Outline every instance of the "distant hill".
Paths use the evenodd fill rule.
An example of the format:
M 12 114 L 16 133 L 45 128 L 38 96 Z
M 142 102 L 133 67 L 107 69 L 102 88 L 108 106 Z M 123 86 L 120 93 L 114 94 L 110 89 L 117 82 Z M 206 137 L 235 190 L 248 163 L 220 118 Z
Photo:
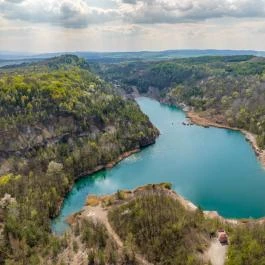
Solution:
M 86 59 L 91 60 L 109 62 L 118 62 L 130 60 L 161 60 L 179 58 L 199 57 L 202 56 L 223 56 L 244 55 L 265 56 L 265 52 L 261 51 L 241 50 L 168 50 L 164 51 L 151 51 L 129 52 L 125 52 L 103 53 L 99 53 L 79 52 L 75 54 Z
M 180 50 L 151 51 L 127 52 L 83 52 L 79 51 L 73 52 L 67 52 L 45 53 L 37 54 L 27 53 L 5 52 L 0 52 L 0 67 L 4 65 L 17 64 L 24 62 L 40 60 L 62 55 L 65 54 L 73 54 L 83 58 L 87 60 L 92 61 L 110 63 L 127 61 L 144 60 L 152 61 L 153 60 L 162 60 L 178 58 L 184 58 L 206 56 L 222 56 L 245 55 L 249 55 L 265 57 L 265 51 L 243 50 L 219 50 L 209 49 L 205 50 L 189 49 L 184 49 Z

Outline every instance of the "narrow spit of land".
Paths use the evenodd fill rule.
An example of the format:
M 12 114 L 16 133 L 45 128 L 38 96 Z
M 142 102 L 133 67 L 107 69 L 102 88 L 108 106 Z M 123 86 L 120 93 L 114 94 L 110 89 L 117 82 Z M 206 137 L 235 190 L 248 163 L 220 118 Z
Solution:
M 120 250 L 124 248 L 124 244 L 120 238 L 114 230 L 109 222 L 107 215 L 107 210 L 105 209 L 101 206 L 98 206 L 94 207 L 86 207 L 86 209 L 83 214 L 87 219 L 91 218 L 104 224 L 109 234 L 113 239 L 116 243 Z M 204 256 L 205 256 L 206 261 L 211 261 L 211 265 L 224 265 L 228 248 L 228 247 L 229 246 L 220 244 L 220 243 L 216 238 L 211 241 L 209 248 L 205 254 Z M 137 253 L 136 258 L 139 263 L 143 265 L 152 265 L 152 263 L 148 262 L 143 256 Z M 190 204 L 188 207 L 192 207 Z
M 179 202 L 187 211 L 195 212 L 199 209 L 195 205 L 185 199 L 172 190 L 164 187 L 164 183 L 157 185 L 149 185 L 138 188 L 132 191 L 124 191 L 125 197 L 129 198 L 121 201 L 120 199 L 114 199 L 113 204 L 109 206 L 106 206 L 106 202 L 108 202 L 113 199 L 117 195 L 96 196 L 92 195 L 88 196 L 87 204 L 80 213 L 76 215 L 78 218 L 92 220 L 102 223 L 105 227 L 108 233 L 111 237 L 116 243 L 120 252 L 125 248 L 124 243 L 113 227 L 108 218 L 108 212 L 114 207 L 128 203 L 135 198 L 141 193 L 150 192 L 150 187 L 154 188 L 154 190 L 158 190 L 162 191 L 165 195 Z M 224 265 L 227 253 L 228 247 L 221 245 L 217 238 L 211 239 L 209 237 L 208 246 L 204 251 L 201 257 L 205 262 L 211 261 L 211 264 L 216 265 Z M 216 212 L 206 212 L 205 210 L 204 215 L 206 219 L 217 219 L 220 223 L 233 225 L 237 223 L 232 223 L 232 220 L 227 220 L 218 215 Z M 136 260 L 141 264 L 146 265 L 152 265 L 144 256 L 138 253 L 135 253 Z M 73 219 L 69 218 L 70 223 L 75 221 L 74 216 Z

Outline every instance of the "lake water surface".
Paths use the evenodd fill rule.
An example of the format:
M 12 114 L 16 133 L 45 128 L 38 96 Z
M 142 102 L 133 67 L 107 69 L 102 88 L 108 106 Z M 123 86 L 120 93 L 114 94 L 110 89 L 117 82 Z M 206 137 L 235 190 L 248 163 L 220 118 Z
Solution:
M 205 128 L 197 126 L 185 126 L 181 124 L 185 119 L 185 113 L 180 109 L 161 104 L 154 100 L 147 98 L 139 98 L 137 101 L 143 112 L 147 114 L 154 125 L 160 130 L 161 134 L 156 143 L 140 152 L 124 160 L 112 169 L 99 172 L 79 180 L 65 199 L 60 215 L 52 221 L 53 232 L 61 233 L 68 227 L 64 221 L 67 216 L 82 209 L 88 194 L 106 194 L 113 193 L 120 189 L 132 189 L 145 184 L 165 182 L 171 182 L 175 191 L 205 210 L 216 210 L 225 217 L 238 218 L 258 217 L 265 216 L 265 172 L 256 157 L 251 147 L 240 132 L 215 128 Z

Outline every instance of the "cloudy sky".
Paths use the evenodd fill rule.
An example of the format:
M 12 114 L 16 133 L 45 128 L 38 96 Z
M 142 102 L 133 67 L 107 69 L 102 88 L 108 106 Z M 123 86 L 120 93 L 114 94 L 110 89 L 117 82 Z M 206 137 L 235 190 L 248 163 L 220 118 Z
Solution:
M 11 51 L 46 52 L 55 51 L 125 51 L 179 49 L 188 49 L 192 48 L 203 49 L 209 48 L 218 49 L 246 49 L 265 50 L 265 0 L 0 0 L 0 50 Z

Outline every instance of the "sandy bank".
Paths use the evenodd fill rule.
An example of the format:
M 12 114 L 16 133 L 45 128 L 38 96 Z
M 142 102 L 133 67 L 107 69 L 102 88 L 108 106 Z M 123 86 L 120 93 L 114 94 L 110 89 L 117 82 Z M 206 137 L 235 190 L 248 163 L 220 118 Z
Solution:
M 187 117 L 191 120 L 191 122 L 204 127 L 212 127 L 229 129 L 233 130 L 240 131 L 245 135 L 246 140 L 250 143 L 261 163 L 264 168 L 265 168 L 265 150 L 260 149 L 258 145 L 256 140 L 256 136 L 252 133 L 245 130 L 234 127 L 229 127 L 231 126 L 224 124 L 226 123 L 219 123 L 217 122 L 201 116 L 199 114 L 192 111 L 189 111 L 185 113 L 187 113 Z

